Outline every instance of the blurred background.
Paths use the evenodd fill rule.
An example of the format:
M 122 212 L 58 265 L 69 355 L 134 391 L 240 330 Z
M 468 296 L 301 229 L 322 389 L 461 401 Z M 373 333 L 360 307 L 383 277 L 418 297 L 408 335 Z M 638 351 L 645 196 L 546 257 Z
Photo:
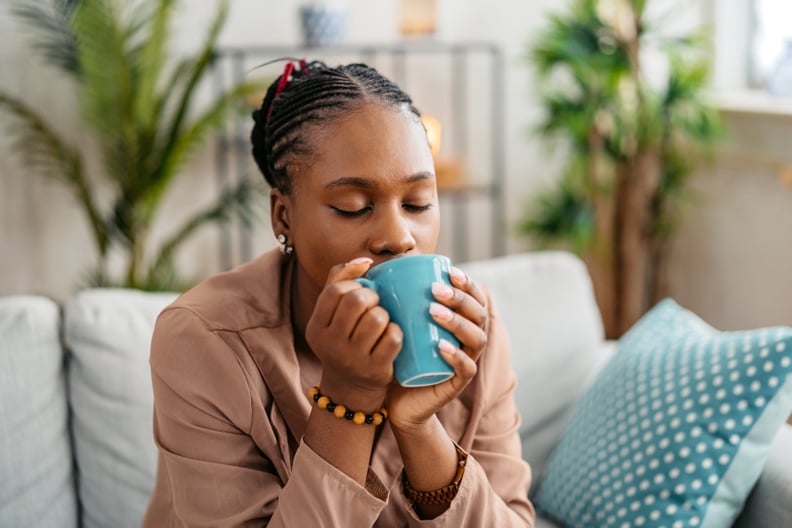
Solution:
M 444 227 L 439 250 L 460 262 L 547 248 L 570 249 L 585 258 L 600 286 L 601 304 L 615 336 L 659 297 L 670 296 L 723 330 L 792 323 L 792 32 L 790 3 L 779 0 L 575 0 L 551 1 L 351 0 L 330 2 L 233 0 L 223 16 L 221 2 L 50 0 L 38 2 L 3 2 L 0 27 L 0 294 L 43 294 L 61 301 L 83 286 L 100 285 L 176 290 L 276 246 L 268 221 L 268 197 L 249 157 L 250 110 L 261 101 L 262 86 L 281 73 L 283 62 L 260 66 L 277 57 L 320 58 L 331 64 L 361 59 L 400 82 L 422 112 L 434 139 Z M 625 289 L 639 298 L 623 299 Z

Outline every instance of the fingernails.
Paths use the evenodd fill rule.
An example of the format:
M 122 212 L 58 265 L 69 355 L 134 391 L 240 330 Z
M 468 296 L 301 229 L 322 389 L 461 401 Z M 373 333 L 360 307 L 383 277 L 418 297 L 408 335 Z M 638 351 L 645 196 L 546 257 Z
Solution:
M 444 299 L 449 299 L 453 296 L 453 292 L 452 288 L 445 284 L 436 282 L 432 284 L 431 288 L 434 295 L 439 298 Z
M 451 311 L 446 307 L 438 303 L 432 302 L 429 309 L 431 315 L 437 319 L 443 321 L 450 321 L 453 315 Z
M 360 257 L 352 260 L 346 263 L 345 266 L 354 265 L 366 264 L 370 264 L 373 263 L 373 259 L 366 257 Z
M 438 346 L 439 350 L 449 356 L 454 356 L 457 352 L 457 348 L 451 343 L 445 339 L 439 339 Z
M 449 271 L 450 276 L 464 283 L 468 282 L 467 281 L 467 277 L 464 272 L 455 266 L 452 266 Z

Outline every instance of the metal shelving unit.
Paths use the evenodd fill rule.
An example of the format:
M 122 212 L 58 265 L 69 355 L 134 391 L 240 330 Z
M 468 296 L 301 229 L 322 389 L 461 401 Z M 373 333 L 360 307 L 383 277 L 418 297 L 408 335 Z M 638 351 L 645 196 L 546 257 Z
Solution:
M 257 69 L 260 64 L 283 57 L 317 59 L 333 64 L 358 61 L 371 65 L 396 82 L 410 94 L 421 113 L 442 114 L 444 150 L 452 152 L 465 170 L 462 180 L 439 183 L 442 217 L 441 250 L 457 262 L 504 254 L 505 231 L 504 168 L 504 111 L 503 107 L 504 63 L 502 51 L 495 45 L 487 42 L 441 42 L 432 40 L 386 44 L 361 44 L 316 48 L 297 46 L 267 46 L 224 48 L 220 50 L 214 66 L 214 88 L 217 93 L 235 82 L 254 76 L 274 77 L 279 75 L 283 62 Z M 218 186 L 222 188 L 234 179 L 261 178 L 251 158 L 249 143 L 250 121 L 240 120 L 230 124 L 217 139 L 215 165 Z M 226 269 L 253 256 L 251 230 L 241 226 L 237 229 L 226 229 L 220 236 L 222 268 Z

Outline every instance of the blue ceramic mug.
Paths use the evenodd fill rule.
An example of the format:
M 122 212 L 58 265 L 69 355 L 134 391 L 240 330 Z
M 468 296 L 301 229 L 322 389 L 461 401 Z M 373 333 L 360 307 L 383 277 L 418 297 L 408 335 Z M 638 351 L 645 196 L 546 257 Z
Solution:
M 438 349 L 439 339 L 444 339 L 458 347 L 460 342 L 449 332 L 435 323 L 429 312 L 430 303 L 434 300 L 431 290 L 432 283 L 439 282 L 451 285 L 449 273 L 452 263 L 446 256 L 430 254 L 401 257 L 376 265 L 367 272 L 364 278 L 355 279 L 361 284 L 373 290 L 379 295 L 379 304 L 389 313 L 391 320 L 399 326 L 403 333 L 403 345 L 394 362 L 394 375 L 399 384 L 405 387 L 418 387 L 434 385 L 447 380 L 454 375 L 453 369 L 441 356 Z

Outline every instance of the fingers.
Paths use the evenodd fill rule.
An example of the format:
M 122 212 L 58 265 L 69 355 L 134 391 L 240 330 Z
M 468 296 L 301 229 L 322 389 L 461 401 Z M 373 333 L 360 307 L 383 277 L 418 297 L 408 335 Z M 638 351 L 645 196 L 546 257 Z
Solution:
M 346 263 L 334 266 L 329 272 L 325 288 L 317 300 L 311 320 L 313 324 L 324 327 L 329 326 L 341 301 L 348 292 L 358 289 L 362 292 L 369 291 L 351 280 L 360 277 L 368 270 L 373 261 L 368 258 L 359 258 Z M 363 303 L 370 294 L 360 293 Z M 357 319 L 347 328 L 349 335 Z
M 402 334 L 397 325 L 390 323 L 390 318 L 386 310 L 379 306 L 379 297 L 376 292 L 350 280 L 363 276 L 372 264 L 372 260 L 368 258 L 358 258 L 344 264 L 333 267 L 329 273 L 326 286 L 318 298 L 309 326 L 314 334 L 321 329 L 332 329 L 334 335 L 346 337 L 349 344 L 357 349 L 371 351 L 373 355 L 385 355 L 392 360 L 401 348 Z
M 488 316 L 488 312 L 481 302 L 466 292 L 456 288 L 451 287 L 443 283 L 432 283 L 432 292 L 435 298 L 442 303 L 478 326 L 483 328 Z
M 393 361 L 402 348 L 403 340 L 403 333 L 399 326 L 394 323 L 389 322 L 385 331 L 380 336 L 372 352 L 372 357 L 377 359 L 381 362 L 388 365 L 390 369 L 389 377 L 392 377 L 392 369 Z
M 346 263 L 334 266 L 328 274 L 326 285 L 328 285 L 342 281 L 362 277 L 371 266 L 373 260 L 366 257 L 360 257 L 352 260 Z
M 384 333 L 390 322 L 390 317 L 385 309 L 377 305 L 370 308 L 359 318 L 356 325 L 350 335 L 351 342 L 367 350 L 372 350 Z
M 470 320 L 453 311 L 444 305 L 434 302 L 430 303 L 430 314 L 435 322 L 453 334 L 460 342 L 464 346 L 462 347 L 475 361 L 486 345 L 487 341 L 487 334 L 482 328 Z
M 456 267 L 452 267 L 450 274 L 453 287 L 440 283 L 433 283 L 432 288 L 433 295 L 441 303 L 431 303 L 430 312 L 434 320 L 453 334 L 462 344 L 465 351 L 475 360 L 486 345 L 487 337 L 485 330 L 488 314 L 486 306 L 486 296 L 482 288 Z
M 481 287 L 459 268 L 452 266 L 449 274 L 452 285 L 466 293 L 478 302 L 478 304 L 486 309 L 487 305 L 487 297 Z
M 465 387 L 475 375 L 477 371 L 477 365 L 475 360 L 445 339 L 441 339 L 438 345 L 438 349 L 443 357 L 454 370 L 455 376 L 448 380 L 456 392 Z

